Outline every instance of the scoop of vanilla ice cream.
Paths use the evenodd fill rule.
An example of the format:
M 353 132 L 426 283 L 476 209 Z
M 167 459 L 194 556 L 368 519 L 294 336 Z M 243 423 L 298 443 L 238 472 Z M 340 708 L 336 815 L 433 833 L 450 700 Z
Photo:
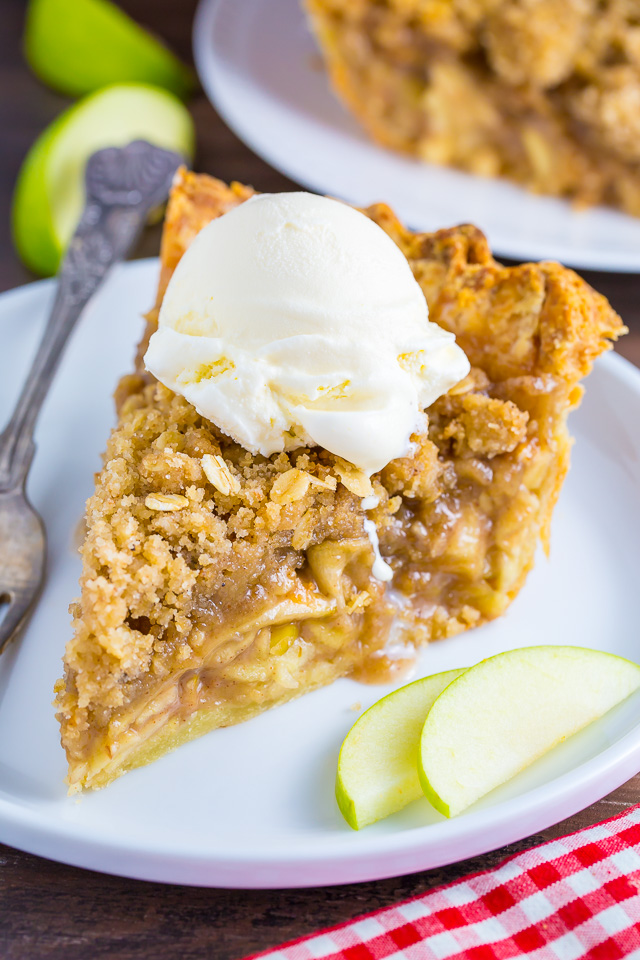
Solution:
M 182 257 L 165 292 L 157 330 L 151 338 L 145 358 L 146 368 L 168 387 L 186 398 L 201 414 L 253 453 L 270 454 L 304 445 L 319 445 L 371 474 L 409 451 L 410 436 L 420 424 L 420 412 L 469 372 L 469 362 L 452 335 L 429 321 L 426 300 L 403 254 L 385 232 L 362 213 L 338 201 L 302 192 L 255 196 L 204 227 Z

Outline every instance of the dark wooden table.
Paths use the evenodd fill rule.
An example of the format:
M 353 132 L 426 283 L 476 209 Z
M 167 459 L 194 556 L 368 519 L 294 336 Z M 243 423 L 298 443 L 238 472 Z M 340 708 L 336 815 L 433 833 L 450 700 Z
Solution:
M 640 800 L 640 775 L 598 803 L 540 835 L 498 851 L 452 866 L 397 879 L 344 887 L 256 892 L 167 886 L 121 879 L 64 866 L 0 845 L 0 960 L 87 960 L 106 956 L 112 960 L 196 960 L 237 960 L 247 954 L 389 904 L 499 862 L 505 855 L 609 817 Z M 34 279 L 16 258 L 9 236 L 9 206 L 14 180 L 25 152 L 39 131 L 65 106 L 66 100 L 39 84 L 25 66 L 20 51 L 24 0 L 0 0 L 0 256 L 0 291 Z M 201 94 L 191 104 L 199 135 L 196 168 L 222 177 L 250 183 L 260 190 L 275 191 L 290 188 L 293 184 L 258 158 L 231 133 Z M 196 0 L 127 0 L 120 4 L 140 21 L 168 39 L 185 58 L 190 56 L 190 27 Z M 640 276 L 585 272 L 588 282 L 608 296 L 631 330 L 618 350 L 640 366 Z M 146 232 L 137 255 L 146 256 L 158 253 L 159 227 Z

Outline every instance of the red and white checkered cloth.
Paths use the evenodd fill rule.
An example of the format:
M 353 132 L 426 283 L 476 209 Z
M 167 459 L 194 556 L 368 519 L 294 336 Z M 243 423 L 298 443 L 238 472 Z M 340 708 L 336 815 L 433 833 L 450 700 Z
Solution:
M 616 960 L 623 957 L 640 957 L 640 804 L 609 820 L 513 856 L 496 867 L 398 904 L 254 956 L 274 960 L 486 960 L 501 960 L 524 956 L 536 960 Z

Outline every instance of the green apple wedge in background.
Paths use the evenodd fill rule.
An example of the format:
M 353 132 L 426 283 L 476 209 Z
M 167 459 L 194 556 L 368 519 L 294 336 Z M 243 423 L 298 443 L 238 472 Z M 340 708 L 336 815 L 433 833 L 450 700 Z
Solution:
M 162 42 L 146 31 L 109 0 L 30 0 L 27 10 L 24 38 L 24 52 L 29 65 L 42 81 L 69 96 L 82 96 L 112 83 L 141 82 L 161 86 L 183 99 L 195 89 L 195 76 L 191 68 L 180 61 Z
M 421 733 L 427 713 L 441 692 L 464 671 L 456 669 L 423 678 L 398 689 L 374 704 L 354 724 L 344 741 L 339 754 L 336 782 L 336 798 L 340 809 L 348 824 L 355 829 L 360 829 L 399 810 L 422 795 L 417 769 L 417 760 Z
M 122 146 L 136 139 L 143 139 L 164 148 L 174 150 L 188 159 L 192 157 L 194 146 L 194 127 L 190 114 L 182 103 L 167 91 L 144 84 L 120 84 L 104 88 L 67 109 L 45 130 L 32 146 L 22 166 L 14 193 L 12 217 L 14 242 L 23 262 L 37 274 L 50 275 L 55 273 L 81 214 L 84 203 L 84 171 L 88 157 L 97 150 L 109 146 Z
M 422 731 L 418 767 L 423 790 L 433 806 L 447 817 L 454 816 L 532 763 L 546 752 L 600 717 L 640 688 L 640 666 L 618 656 L 590 649 L 565 646 L 541 646 L 517 649 L 492 657 L 467 670 L 444 690 L 430 709 Z

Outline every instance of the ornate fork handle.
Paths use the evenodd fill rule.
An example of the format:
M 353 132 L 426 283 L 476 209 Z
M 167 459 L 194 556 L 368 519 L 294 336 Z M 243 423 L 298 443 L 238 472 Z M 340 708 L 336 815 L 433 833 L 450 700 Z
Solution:
M 127 255 L 141 231 L 149 212 L 166 198 L 174 173 L 182 161 L 177 154 L 154 147 L 143 141 L 136 141 L 123 148 L 108 148 L 93 154 L 86 167 L 86 205 L 62 265 L 53 307 L 42 339 L 11 419 L 0 437 L 0 492 L 18 488 L 24 483 L 34 451 L 33 432 L 38 414 L 54 375 L 67 340 L 85 306 L 103 281 L 110 269 Z

